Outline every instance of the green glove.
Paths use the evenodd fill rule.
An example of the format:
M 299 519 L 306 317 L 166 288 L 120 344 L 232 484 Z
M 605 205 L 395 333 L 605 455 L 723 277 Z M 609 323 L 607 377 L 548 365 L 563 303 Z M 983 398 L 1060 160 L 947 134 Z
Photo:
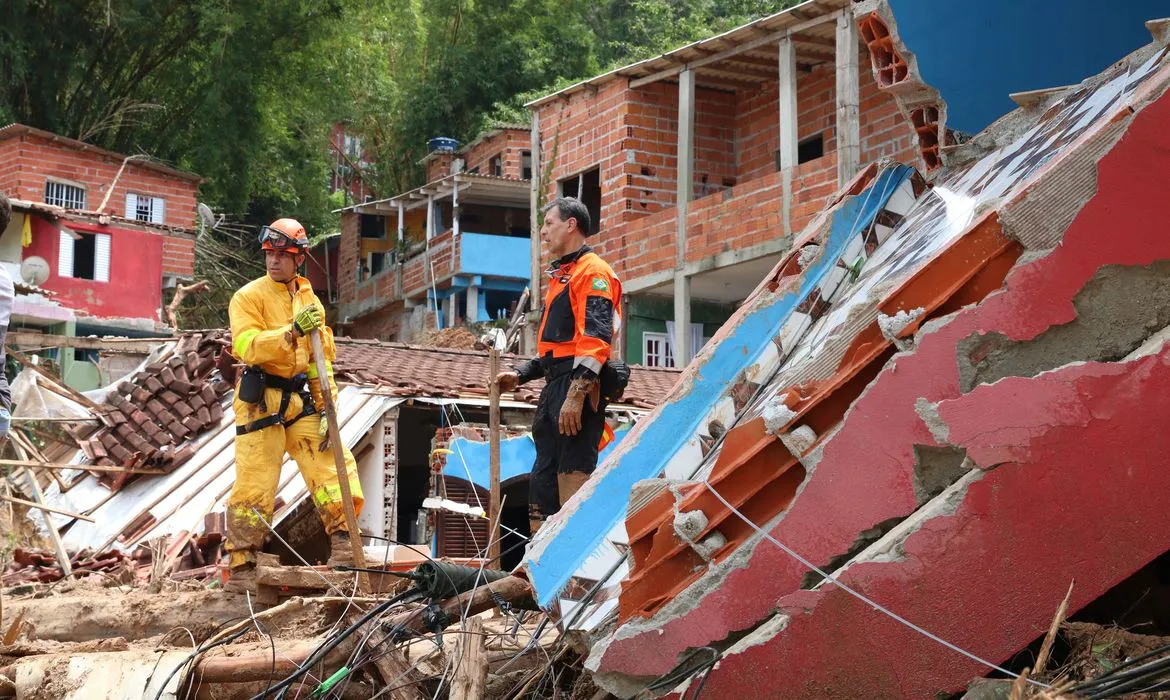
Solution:
M 321 415 L 319 425 L 318 433 L 320 438 L 328 438 L 328 419 L 326 415 Z
M 311 331 L 320 328 L 324 325 L 324 320 L 323 315 L 319 307 L 315 305 L 310 305 L 302 308 L 294 317 L 294 325 L 301 335 L 306 335 Z

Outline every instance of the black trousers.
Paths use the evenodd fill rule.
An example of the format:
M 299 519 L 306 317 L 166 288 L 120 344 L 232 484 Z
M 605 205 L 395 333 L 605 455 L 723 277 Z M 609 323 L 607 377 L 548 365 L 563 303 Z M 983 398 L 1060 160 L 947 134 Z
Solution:
M 582 413 L 582 429 L 574 436 L 562 435 L 559 430 L 559 416 L 571 382 L 571 373 L 567 372 L 548 381 L 539 399 L 531 433 L 536 447 L 536 461 L 530 476 L 529 503 L 530 517 L 544 518 L 559 511 L 561 503 L 557 477 L 557 473 L 581 472 L 591 475 L 597 464 L 599 443 L 604 432 L 605 404 L 603 400 L 595 412 L 587 396 Z

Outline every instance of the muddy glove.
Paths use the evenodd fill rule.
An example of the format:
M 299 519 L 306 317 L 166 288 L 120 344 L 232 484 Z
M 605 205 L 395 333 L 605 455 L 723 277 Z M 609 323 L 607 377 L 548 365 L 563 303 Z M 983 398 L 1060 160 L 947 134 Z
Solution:
M 331 445 L 329 437 L 329 427 L 327 415 L 323 414 L 320 417 L 318 429 L 318 434 L 321 439 L 319 450 L 320 452 L 324 452 L 329 449 Z
M 520 382 L 520 374 L 516 371 L 505 371 L 498 374 L 496 378 L 500 393 L 512 392 L 517 388 Z
M 586 378 L 582 377 L 571 381 L 567 394 L 559 415 L 559 430 L 563 435 L 574 436 L 582 429 L 582 416 L 585 398 L 589 397 L 591 404 L 595 411 L 598 409 L 600 400 L 599 385 L 597 378 Z
M 5 408 L 0 408 L 0 440 L 3 440 L 7 438 L 11 424 L 11 418 L 9 410 Z
M 324 325 L 324 320 L 323 315 L 319 307 L 315 305 L 308 305 L 299 310 L 294 317 L 294 327 L 299 335 L 306 335 L 313 330 L 320 328 Z

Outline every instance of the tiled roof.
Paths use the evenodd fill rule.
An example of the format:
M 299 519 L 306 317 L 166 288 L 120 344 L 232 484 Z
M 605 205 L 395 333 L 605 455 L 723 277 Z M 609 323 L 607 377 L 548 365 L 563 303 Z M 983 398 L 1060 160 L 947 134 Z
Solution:
M 395 393 L 405 396 L 455 396 L 469 394 L 487 396 L 489 362 L 487 353 L 469 350 L 433 348 L 370 340 L 337 339 L 338 356 L 334 367 L 339 381 L 347 380 L 360 383 L 381 384 Z M 675 369 L 634 367 L 622 402 L 650 409 L 662 401 L 680 375 Z M 518 388 L 514 399 L 536 403 L 543 381 L 535 381 Z M 513 355 L 506 355 L 502 364 L 505 368 L 523 359 Z
M 226 367 L 220 353 L 229 337 L 225 330 L 209 330 L 183 334 L 171 352 L 118 384 L 98 410 L 101 426 L 86 433 L 83 428 L 74 435 L 90 464 L 172 470 L 193 455 L 192 441 L 220 424 L 224 417 L 223 402 L 233 388 L 216 369 Z M 340 338 L 337 342 L 338 354 L 335 369 L 338 381 L 379 386 L 399 396 L 454 397 L 472 395 L 487 396 L 488 354 L 465 350 L 432 348 L 376 341 Z M 636 367 L 621 403 L 651 409 L 665 397 L 679 375 L 676 370 Z M 513 398 L 535 404 L 544 382 L 538 381 L 522 386 Z M 115 490 L 127 481 L 128 474 L 103 474 L 101 479 Z M 508 354 L 503 363 L 506 368 L 521 358 Z

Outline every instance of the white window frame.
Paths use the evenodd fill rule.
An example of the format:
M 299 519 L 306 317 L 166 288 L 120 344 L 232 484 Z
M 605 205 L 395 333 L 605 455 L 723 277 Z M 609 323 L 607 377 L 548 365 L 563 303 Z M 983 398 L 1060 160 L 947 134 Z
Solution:
M 77 234 L 64 227 L 60 227 L 59 239 L 58 276 L 68 278 L 74 278 L 75 235 L 89 235 L 95 237 L 94 252 L 94 278 L 89 281 L 108 283 L 110 279 L 110 256 L 111 234 L 82 232 Z
M 46 178 L 43 202 L 52 206 L 57 206 L 67 209 L 85 210 L 87 203 L 87 188 L 82 184 L 56 178 Z M 70 197 L 66 195 L 80 193 L 80 198 L 76 196 Z
M 156 196 L 133 193 L 126 193 L 125 219 L 161 225 L 165 224 L 165 199 Z
M 644 331 L 642 335 L 643 353 L 643 365 L 649 367 L 674 367 L 674 361 L 667 334 L 663 332 Z

